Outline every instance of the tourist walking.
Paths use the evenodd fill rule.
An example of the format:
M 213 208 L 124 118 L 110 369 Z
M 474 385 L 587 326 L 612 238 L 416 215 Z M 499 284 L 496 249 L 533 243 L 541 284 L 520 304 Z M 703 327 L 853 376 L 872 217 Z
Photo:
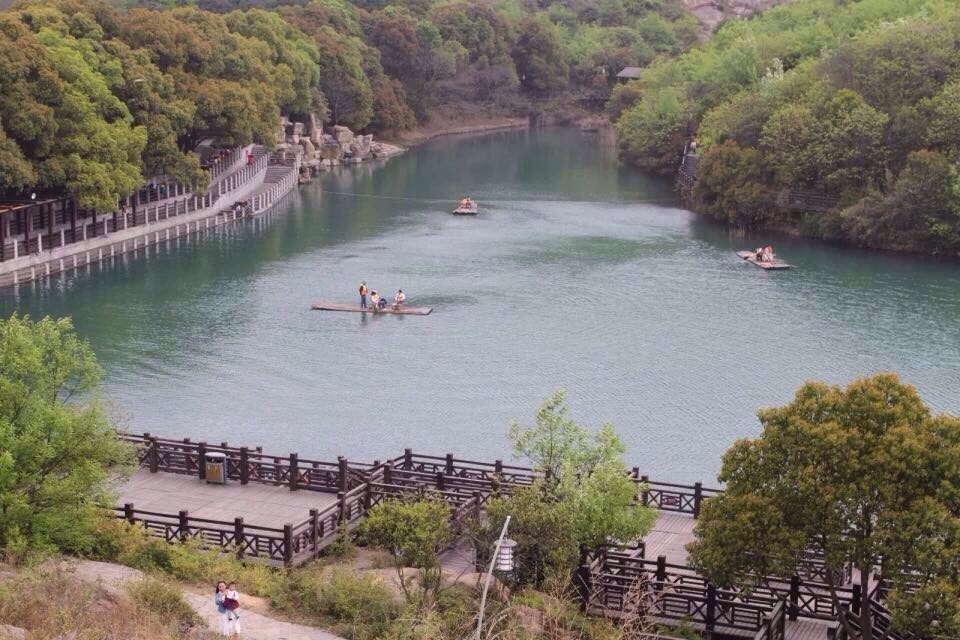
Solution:
M 227 610 L 224 602 L 226 598 L 227 585 L 224 581 L 220 581 L 216 584 L 214 602 L 217 608 L 219 624 L 219 631 L 221 635 L 230 635 L 230 622 L 227 615 Z
M 360 301 L 360 308 L 364 310 L 367 306 L 366 302 L 367 296 L 367 288 L 365 282 L 361 282 L 359 289 Z

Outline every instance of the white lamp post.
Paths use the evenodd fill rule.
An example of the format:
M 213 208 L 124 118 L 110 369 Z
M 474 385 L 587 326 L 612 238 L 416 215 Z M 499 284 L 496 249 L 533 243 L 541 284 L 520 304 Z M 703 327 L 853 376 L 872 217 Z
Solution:
M 501 533 L 495 546 L 493 555 L 486 576 L 481 598 L 475 639 L 481 640 L 482 630 L 482 624 L 487 594 L 494 568 L 499 571 L 508 572 L 514 569 L 513 552 L 516 542 L 505 538 L 511 518 L 508 514 L 504 523 Z

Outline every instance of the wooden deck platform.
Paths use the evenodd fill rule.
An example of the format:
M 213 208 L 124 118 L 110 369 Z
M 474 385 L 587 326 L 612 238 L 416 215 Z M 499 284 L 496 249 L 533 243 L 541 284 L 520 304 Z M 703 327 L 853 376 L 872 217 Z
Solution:
M 336 495 L 314 491 L 290 491 L 288 487 L 257 484 L 242 485 L 235 481 L 224 485 L 209 484 L 195 477 L 165 472 L 153 473 L 140 468 L 125 482 L 115 487 L 119 495 L 118 506 L 133 502 L 135 509 L 152 512 L 174 514 L 186 509 L 191 517 L 231 522 L 237 517 L 243 517 L 247 524 L 269 527 L 281 527 L 285 524 L 299 523 L 308 517 L 310 509 L 322 509 L 336 502 Z
M 653 528 L 644 538 L 646 546 L 645 558 L 654 559 L 661 555 L 666 556 L 667 562 L 671 564 L 686 564 L 687 554 L 685 545 L 694 540 L 693 530 L 696 523 L 695 519 L 688 515 L 660 511 Z
M 378 311 L 374 311 L 372 307 L 362 308 L 357 304 L 348 304 L 324 302 L 318 302 L 311 305 L 312 310 L 379 314 L 400 315 L 418 315 L 422 316 L 429 315 L 432 311 L 432 307 L 403 306 L 399 309 L 393 309 L 392 305 L 388 305 L 384 310 Z

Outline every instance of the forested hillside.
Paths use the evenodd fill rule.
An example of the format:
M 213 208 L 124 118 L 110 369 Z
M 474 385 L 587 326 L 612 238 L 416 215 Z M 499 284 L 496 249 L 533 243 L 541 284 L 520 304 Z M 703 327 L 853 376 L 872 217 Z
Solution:
M 960 156 L 960 10 L 955 3 L 932 0 L 798 0 L 752 19 L 726 23 L 714 38 L 677 58 L 650 66 L 639 81 L 616 91 L 608 107 L 616 118 L 622 154 L 628 162 L 647 170 L 669 173 L 676 169 L 686 141 L 698 137 L 700 160 L 693 201 L 702 210 L 737 227 L 788 226 L 809 235 L 868 247 L 960 256 L 960 200 L 955 165 Z M 837 202 L 829 212 L 798 212 L 785 205 L 786 194 L 799 190 L 825 194 Z
M 163 173 L 195 186 L 205 179 L 193 151 L 199 141 L 211 137 L 220 145 L 271 144 L 281 115 L 304 120 L 311 117 L 367 132 L 401 131 L 438 114 L 522 115 L 544 109 L 603 107 L 617 72 L 625 65 L 647 65 L 659 55 L 677 54 L 697 39 L 696 19 L 671 0 L 560 0 L 540 3 L 413 0 L 350 3 L 345 0 L 315 0 L 262 8 L 252 3 L 200 0 L 199 6 L 175 6 L 171 3 L 136 2 L 115 6 L 96 0 L 22 0 L 0 15 L 0 194 L 15 195 L 35 188 L 69 192 L 84 208 L 109 209 L 147 177 Z

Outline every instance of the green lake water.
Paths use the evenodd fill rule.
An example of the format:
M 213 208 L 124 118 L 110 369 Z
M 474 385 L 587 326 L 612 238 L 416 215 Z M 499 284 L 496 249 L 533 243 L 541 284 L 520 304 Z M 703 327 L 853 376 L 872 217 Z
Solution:
M 670 186 L 618 166 L 613 149 L 575 131 L 547 130 L 437 140 L 383 164 L 370 164 L 325 175 L 287 199 L 269 215 L 52 280 L 0 291 L 0 313 L 70 314 L 105 366 L 104 394 L 123 426 L 169 436 L 263 445 L 266 451 L 332 459 L 339 454 L 360 460 L 400 454 L 404 448 L 476 458 L 510 457 L 505 434 L 511 418 L 528 422 L 540 401 L 555 389 L 566 389 L 573 418 L 592 425 L 611 421 L 626 442 L 628 463 L 661 480 L 713 480 L 721 454 L 735 438 L 757 434 L 756 408 L 786 401 L 805 378 L 839 382 L 879 370 L 897 370 L 936 409 L 960 413 L 960 265 L 874 254 L 794 240 L 773 240 L 779 254 L 798 269 L 766 274 L 736 257 L 733 251 L 769 238 L 740 238 L 678 207 Z M 389 296 L 402 286 L 410 303 L 435 307 L 428 317 L 375 317 L 308 310 L 314 300 L 353 302 L 360 279 Z M 450 216 L 453 201 L 465 192 L 480 201 L 483 210 L 476 219 Z

